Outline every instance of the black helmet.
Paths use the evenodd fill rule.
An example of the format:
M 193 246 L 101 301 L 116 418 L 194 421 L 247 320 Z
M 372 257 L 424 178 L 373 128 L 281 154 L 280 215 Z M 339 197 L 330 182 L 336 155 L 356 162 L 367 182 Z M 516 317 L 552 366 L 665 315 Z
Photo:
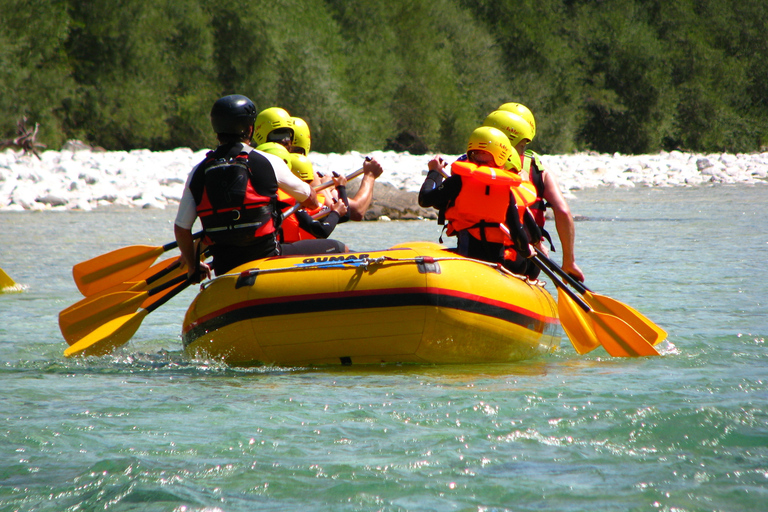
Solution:
M 255 105 L 250 99 L 242 95 L 227 95 L 217 100 L 212 107 L 210 115 L 213 128 L 215 133 L 220 134 L 230 134 L 241 135 L 245 134 L 254 123 L 257 114 Z

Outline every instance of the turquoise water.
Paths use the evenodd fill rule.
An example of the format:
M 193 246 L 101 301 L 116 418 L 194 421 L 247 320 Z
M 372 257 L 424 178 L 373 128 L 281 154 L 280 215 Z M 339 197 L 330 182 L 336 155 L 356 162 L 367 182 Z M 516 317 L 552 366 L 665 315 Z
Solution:
M 28 290 L 0 298 L 0 511 L 248 511 L 252 510 L 393 511 L 759 511 L 768 503 L 768 368 L 764 345 L 768 327 L 768 224 L 764 212 L 768 187 L 732 187 L 580 191 L 570 205 L 584 220 L 577 223 L 577 257 L 591 288 L 638 308 L 670 333 L 661 358 L 613 359 L 602 348 L 580 357 L 566 340 L 553 355 L 512 365 L 344 367 L 328 368 L 232 368 L 209 362 L 187 360 L 180 352 L 179 323 L 195 292 L 190 289 L 147 317 L 131 343 L 113 357 L 65 360 L 56 314 L 80 298 L 69 273 L 75 263 L 119 247 L 138 244 L 161 245 L 171 240 L 173 211 L 113 211 L 0 214 L 0 266 Z M 355 249 L 378 248 L 413 239 L 437 240 L 438 229 L 429 222 L 375 223 L 342 225 L 336 234 Z

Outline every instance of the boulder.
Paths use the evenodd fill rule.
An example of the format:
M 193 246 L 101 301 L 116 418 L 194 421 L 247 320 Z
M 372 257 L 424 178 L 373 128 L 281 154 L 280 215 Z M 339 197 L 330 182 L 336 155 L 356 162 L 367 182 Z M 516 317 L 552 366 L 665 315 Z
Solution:
M 430 208 L 423 208 L 418 205 L 418 193 L 402 190 L 389 183 L 376 181 L 374 185 L 373 200 L 365 215 L 365 220 L 376 220 L 384 216 L 392 220 L 404 220 L 437 219 L 437 210 Z M 348 183 L 347 188 L 348 196 L 353 198 L 359 188 L 360 180 L 355 180 Z

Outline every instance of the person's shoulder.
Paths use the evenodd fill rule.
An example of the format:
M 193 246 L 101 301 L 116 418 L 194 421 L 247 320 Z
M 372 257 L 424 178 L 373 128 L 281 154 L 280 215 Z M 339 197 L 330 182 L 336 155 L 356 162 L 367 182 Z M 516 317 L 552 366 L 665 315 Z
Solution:
M 246 146 L 249 156 L 250 161 L 261 165 L 268 164 L 276 171 L 283 168 L 288 169 L 287 164 L 278 156 L 255 149 Z
M 543 163 L 540 154 L 532 150 L 526 149 L 524 153 L 526 157 L 531 159 L 532 165 L 530 166 L 541 172 L 547 171 Z

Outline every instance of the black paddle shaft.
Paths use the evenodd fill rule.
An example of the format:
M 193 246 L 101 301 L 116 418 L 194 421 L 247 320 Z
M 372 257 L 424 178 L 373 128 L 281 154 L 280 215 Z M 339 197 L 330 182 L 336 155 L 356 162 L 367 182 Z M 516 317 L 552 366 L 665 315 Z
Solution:
M 582 298 L 577 295 L 560 280 L 557 276 L 543 261 L 544 256 L 539 253 L 533 259 L 537 265 L 555 284 L 558 289 L 564 292 L 586 312 L 590 312 L 591 308 L 584 302 Z
M 566 272 L 558 265 L 550 259 L 539 251 L 538 255 L 541 259 L 548 267 L 552 269 L 565 279 L 570 285 L 577 289 L 578 292 L 583 294 L 586 290 L 591 292 L 591 290 L 585 286 L 582 282 L 576 279 L 572 276 Z

